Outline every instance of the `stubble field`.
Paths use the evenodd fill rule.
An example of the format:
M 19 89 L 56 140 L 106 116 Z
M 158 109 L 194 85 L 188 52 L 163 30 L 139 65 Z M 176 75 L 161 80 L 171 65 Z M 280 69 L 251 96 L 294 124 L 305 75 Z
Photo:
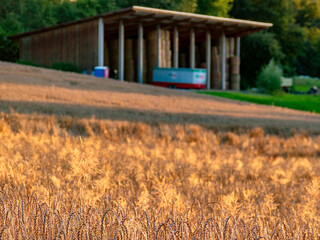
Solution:
M 34 71 L 47 71 L 27 67 L 22 77 L 15 77 L 8 64 L 7 69 L 0 68 L 0 104 L 1 108 L 0 123 L 0 239 L 318 239 L 320 235 L 320 191 L 319 186 L 320 156 L 319 115 L 272 107 L 264 107 L 192 94 L 126 84 L 120 85 L 113 81 L 111 85 L 100 85 L 100 92 L 89 85 L 80 90 L 81 80 L 74 88 L 60 78 L 78 79 L 77 75 L 57 73 L 57 85 L 51 86 L 44 82 L 45 77 Z

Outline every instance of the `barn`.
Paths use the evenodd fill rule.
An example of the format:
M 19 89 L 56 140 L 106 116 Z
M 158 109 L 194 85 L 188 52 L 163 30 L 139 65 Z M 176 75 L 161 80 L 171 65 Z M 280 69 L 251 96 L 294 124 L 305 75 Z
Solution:
M 108 66 L 115 77 L 121 81 L 134 81 L 140 83 L 152 83 L 153 68 L 206 68 L 206 85 L 208 89 L 239 89 L 240 79 L 240 37 L 269 28 L 272 24 L 259 22 L 195 14 L 144 7 L 134 6 L 131 7 L 97 15 L 92 17 L 69 22 L 46 28 L 10 36 L 9 38 L 19 43 L 20 47 L 20 59 L 30 61 L 45 66 L 50 66 L 56 62 L 73 63 L 84 71 L 90 71 L 96 66 Z

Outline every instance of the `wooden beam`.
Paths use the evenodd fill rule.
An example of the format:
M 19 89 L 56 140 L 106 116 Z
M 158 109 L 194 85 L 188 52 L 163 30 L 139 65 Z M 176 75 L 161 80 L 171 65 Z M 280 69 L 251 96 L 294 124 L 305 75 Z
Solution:
M 191 28 L 190 31 L 190 68 L 195 68 L 195 33 L 193 28 Z
M 188 31 L 186 31 L 184 30 L 179 32 L 179 38 L 183 40 L 190 39 L 190 31 L 188 28 Z M 203 36 L 201 35 L 205 36 L 206 30 L 207 29 L 202 29 L 199 31 L 198 29 L 194 29 L 194 31 L 197 35 L 197 38 L 194 40 L 198 41 L 198 38 L 200 35 Z
M 234 52 L 235 56 L 236 56 L 240 58 L 240 50 L 241 38 L 240 37 L 236 37 L 235 40 L 236 45 L 235 50 L 235 54 Z
M 157 66 L 158 68 L 162 67 L 161 58 L 161 28 L 159 24 L 157 26 Z
M 262 28 L 266 28 L 274 26 L 272 25 L 274 24 L 260 22 L 245 20 L 218 17 L 205 15 L 189 13 L 174 11 L 160 9 L 144 7 L 134 6 L 131 8 L 135 11 L 140 12 L 152 12 L 158 14 L 173 15 L 171 16 L 187 17 L 200 20 L 215 21 L 217 22 L 236 23 L 248 25 L 253 25 Z
M 173 17 L 171 16 L 164 16 L 166 17 L 162 17 L 157 20 L 144 22 L 141 22 L 145 30 L 149 28 L 147 27 L 154 28 L 154 26 L 158 24 L 162 25 L 161 22 L 161 21 L 165 20 L 170 19 Z M 137 25 L 134 21 L 131 25 L 131 23 L 126 25 L 126 33 L 133 30 L 134 31 L 137 33 L 136 28 L 137 30 Z M 117 32 L 118 26 L 116 24 L 112 24 L 110 25 L 106 25 L 105 29 L 106 28 L 109 32 Z
M 153 21 L 148 21 L 150 22 L 143 23 L 143 27 L 154 26 L 152 25 L 158 24 L 162 25 L 161 21 L 166 20 L 172 19 L 174 17 L 172 16 L 163 16 L 165 17 L 160 17 Z
M 157 24 L 161 24 L 161 21 L 171 19 L 174 17 L 172 16 L 162 16 L 164 17 L 153 18 L 153 21 L 146 21 L 144 22 L 140 20 L 139 22 L 141 22 L 144 28 L 145 27 L 150 26 L 154 25 L 153 26 Z M 125 23 L 124 21 L 124 25 L 126 25 L 126 28 L 130 27 L 132 25 L 136 27 L 136 21 L 133 20 L 135 19 L 131 19 L 131 21 L 129 20 L 128 19 Z M 106 24 L 106 28 L 111 29 L 111 30 L 118 27 L 117 23 L 112 23 L 110 24 Z
M 153 13 L 151 14 L 143 15 L 135 18 L 133 19 L 129 19 L 124 21 L 124 25 L 125 24 L 131 23 L 134 19 L 135 21 L 136 22 L 141 22 L 142 20 L 146 20 L 145 19 L 154 17 L 156 15 Z
M 138 28 L 138 83 L 141 84 L 143 83 L 143 27 L 141 23 L 139 23 Z
M 124 20 L 123 18 L 123 24 L 126 25 L 131 24 L 135 24 L 142 21 L 143 20 L 150 18 L 151 18 L 156 14 L 147 14 L 149 15 L 145 15 L 133 18 L 134 19 L 128 19 Z M 118 22 L 116 19 L 116 21 L 106 24 L 105 23 L 106 28 L 111 28 L 118 27 Z
M 190 21 L 188 24 L 181 25 L 178 25 L 178 27 L 180 30 L 185 29 L 196 28 L 201 27 L 198 25 L 202 25 L 208 21 L 203 20 L 205 21 L 193 22 Z
M 179 33 L 177 27 L 174 27 L 173 34 L 173 60 L 174 58 L 173 64 L 174 62 L 174 68 L 178 68 L 179 66 Z
M 209 30 L 207 30 L 206 35 L 206 61 L 207 77 L 207 89 L 209 89 L 212 87 L 210 86 L 211 80 L 211 49 L 211 34 Z
M 222 90 L 225 90 L 226 88 L 226 37 L 223 33 L 220 39 L 220 53 L 221 71 L 221 86 Z
M 270 23 L 265 23 L 245 20 L 241 20 L 228 18 L 224 18 L 197 14 L 186 13 L 174 11 L 164 10 L 152 8 L 134 6 L 127 8 L 123 9 L 101 14 L 91 17 L 83 19 L 65 23 L 46 28 L 41 29 L 25 33 L 14 35 L 7 38 L 12 39 L 16 39 L 30 35 L 52 30 L 68 26 L 73 25 L 79 24 L 91 21 L 95 21 L 102 17 L 106 23 L 114 20 L 118 20 L 122 18 L 126 18 L 128 16 L 135 16 L 139 13 L 143 13 L 150 14 L 172 16 L 170 17 L 188 18 L 198 20 L 205 20 L 209 22 L 223 22 L 233 24 L 239 24 L 247 26 L 252 26 L 256 27 L 260 30 L 266 29 L 274 25 Z
M 247 33 L 256 32 L 254 31 L 258 31 L 262 30 L 260 28 L 252 27 L 248 28 L 247 26 L 239 26 L 238 28 L 231 30 L 230 29 L 227 33 L 226 31 L 226 36 L 230 37 L 234 36 L 237 37 L 235 36 L 240 36 L 247 35 Z
M 127 39 L 128 38 L 137 38 L 138 36 L 138 26 L 136 25 L 134 26 L 126 27 L 126 31 L 125 31 Z M 115 39 L 119 38 L 118 37 L 118 28 L 111 30 L 110 32 L 110 28 L 108 31 L 107 37 L 108 35 L 108 40 Z M 155 26 L 149 26 L 147 27 L 143 27 L 144 31 L 144 33 L 148 33 L 149 31 L 153 31 L 155 30 Z
M 173 19 L 171 23 L 168 23 L 162 24 L 162 28 L 171 28 L 177 26 L 175 27 L 179 27 L 181 22 L 182 23 L 190 22 L 191 19 L 190 18 L 186 18 L 186 19 L 175 20 Z

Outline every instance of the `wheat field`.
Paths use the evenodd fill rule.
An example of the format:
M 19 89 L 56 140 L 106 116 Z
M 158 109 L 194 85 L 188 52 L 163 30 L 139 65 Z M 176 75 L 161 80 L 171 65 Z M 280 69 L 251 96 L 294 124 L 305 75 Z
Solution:
M 148 240 L 163 239 L 182 240 L 211 239 L 224 240 L 255 239 L 320 239 L 320 115 L 270 106 L 264 106 L 200 95 L 191 92 L 177 91 L 111 80 L 103 80 L 87 76 L 0 62 L 0 239 L 143 239 Z
M 27 116 L 12 112 L 8 114 L 2 113 L 0 119 L 0 220 L 1 226 L 0 239 L 319 239 L 320 235 L 319 181 L 320 161 L 320 137 L 316 135 L 311 136 L 303 132 L 291 131 L 287 137 L 266 133 L 259 127 L 240 133 L 228 132 L 221 132 L 196 125 L 168 124 L 150 125 L 143 123 L 89 119 L 80 119 L 68 117 L 59 118 L 35 114 Z

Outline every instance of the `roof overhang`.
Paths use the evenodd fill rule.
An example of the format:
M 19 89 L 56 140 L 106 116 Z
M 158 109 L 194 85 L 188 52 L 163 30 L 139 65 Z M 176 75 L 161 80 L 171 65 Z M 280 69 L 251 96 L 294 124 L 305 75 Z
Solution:
M 205 33 L 208 30 L 212 32 L 213 36 L 219 36 L 223 33 L 227 36 L 239 37 L 263 30 L 273 26 L 273 24 L 253 21 L 219 17 L 197 14 L 152 8 L 136 6 L 132 6 L 132 7 L 121 9 L 87 18 L 69 22 L 41 29 L 15 35 L 8 37 L 9 39 L 16 40 L 27 36 L 57 29 L 69 26 L 92 21 L 103 18 L 107 31 L 112 35 L 112 33 L 116 34 L 119 20 L 122 19 L 125 26 L 126 32 L 131 30 L 135 32 L 138 23 L 141 23 L 146 30 L 155 28 L 153 27 L 159 24 L 163 28 L 168 28 L 177 27 L 179 31 L 187 31 L 191 28 L 193 28 L 197 31 Z

